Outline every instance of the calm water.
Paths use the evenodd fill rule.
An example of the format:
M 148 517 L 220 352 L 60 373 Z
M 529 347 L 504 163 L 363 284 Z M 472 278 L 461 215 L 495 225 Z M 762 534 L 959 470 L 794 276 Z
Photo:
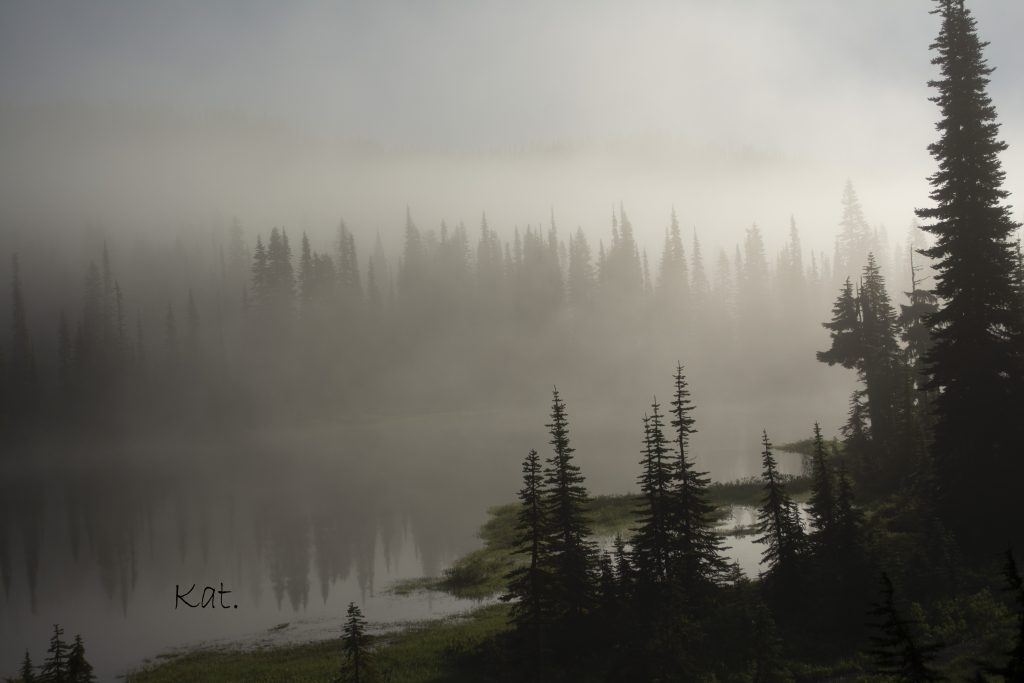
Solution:
M 500 416 L 483 413 L 473 416 L 425 416 L 381 425 L 368 421 L 357 426 L 312 428 L 289 434 L 250 436 L 248 440 L 161 447 L 160 452 L 82 453 L 77 460 L 64 454 L 63 464 L 6 470 L 0 484 L 0 677 L 14 674 L 27 648 L 37 664 L 42 661 L 53 624 L 62 624 L 67 641 L 80 632 L 99 676 L 104 681 L 168 649 L 203 642 L 282 643 L 337 636 L 347 602 L 356 601 L 375 627 L 462 611 L 474 603 L 432 593 L 397 596 L 387 590 L 396 580 L 437 575 L 480 542 L 475 535 L 489 506 L 513 500 L 519 481 L 519 460 L 529 447 L 544 448 L 546 439 L 542 429 L 525 432 L 507 426 Z M 624 492 L 635 488 L 637 449 L 633 437 L 584 429 L 574 444 L 594 492 Z M 753 447 L 749 453 L 714 456 L 712 472 L 719 479 L 753 474 L 758 463 Z M 176 585 L 183 593 L 195 582 L 192 602 L 206 585 L 232 591 L 222 597 L 227 608 L 175 608 Z M 749 537 L 727 539 L 745 572 L 756 575 L 759 552 Z

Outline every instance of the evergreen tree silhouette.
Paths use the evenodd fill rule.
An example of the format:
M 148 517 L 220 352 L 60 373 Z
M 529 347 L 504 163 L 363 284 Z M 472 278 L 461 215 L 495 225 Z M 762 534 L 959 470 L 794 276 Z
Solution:
M 350 602 L 347 609 L 345 623 L 343 627 L 342 646 L 346 664 L 340 680 L 346 680 L 355 683 L 365 683 L 370 680 L 370 672 L 371 658 L 369 650 L 369 637 L 366 633 L 367 624 L 360 609 L 354 602 Z
M 47 654 L 40 671 L 40 679 L 48 683 L 68 683 L 68 646 L 63 640 L 63 630 L 60 626 L 55 624 Z
M 96 680 L 91 664 L 85 659 L 85 650 L 83 642 L 80 635 L 76 635 L 69 652 L 67 666 L 67 683 L 94 683 Z
M 941 77 L 928 83 L 937 93 L 930 99 L 939 106 L 942 118 L 937 125 L 939 139 L 928 147 L 939 168 L 930 177 L 932 207 L 916 210 L 917 216 L 928 221 L 921 227 L 936 237 L 934 245 L 921 253 L 935 260 L 935 292 L 941 301 L 939 310 L 927 318 L 935 342 L 925 359 L 936 394 L 936 421 L 933 448 L 944 516 L 966 544 L 979 545 L 989 538 L 1004 538 L 1018 531 L 1007 506 L 1014 505 L 1009 489 L 991 490 L 992 482 L 1020 481 L 1024 448 L 1020 415 L 1024 406 L 1024 349 L 1024 323 L 1014 287 L 1014 255 L 1011 236 L 1017 226 L 1003 202 L 1009 194 L 1002 187 L 1005 176 L 998 154 L 1007 148 L 998 138 L 995 108 L 986 90 L 992 69 L 985 60 L 974 17 L 961 0 L 938 0 L 935 11 L 942 19 L 939 35 L 931 47 Z
M 592 576 L 595 551 L 589 538 L 590 530 L 585 510 L 587 497 L 583 476 L 572 455 L 574 450 L 570 445 L 566 407 L 555 387 L 553 394 L 550 422 L 546 426 L 549 430 L 553 454 L 547 459 L 544 474 L 545 497 L 543 513 L 548 522 L 548 570 L 552 578 L 552 596 L 550 602 L 552 621 L 567 625 L 569 629 L 578 628 L 581 619 L 591 607 L 593 596 Z M 569 632 L 565 635 L 580 635 Z
M 822 324 L 830 332 L 831 346 L 827 351 L 817 352 L 817 360 L 832 365 L 838 364 L 849 369 L 857 368 L 863 355 L 862 346 L 860 312 L 852 281 L 847 277 L 840 293 L 832 308 L 833 313 L 831 321 Z
M 19 672 L 18 683 L 35 683 L 36 679 L 34 672 L 34 668 L 28 651 L 26 650 Z
M 891 457 L 894 432 L 894 409 L 896 390 L 894 378 L 898 376 L 898 347 L 896 339 L 896 316 L 885 287 L 885 283 L 873 253 L 869 253 L 863 271 L 858 301 L 861 314 L 861 356 L 859 367 L 866 391 L 868 412 L 871 422 L 872 435 L 881 455 Z
M 1024 681 L 1024 584 L 1012 551 L 1007 550 L 1003 571 L 1004 577 L 1007 583 L 1007 590 L 1013 594 L 1015 605 L 1015 632 L 1013 649 L 1007 653 L 1009 657 L 1005 665 L 990 672 L 1001 676 L 1009 683 L 1019 683 Z
M 546 603 L 551 590 L 548 570 L 547 525 L 544 513 L 544 484 L 540 459 L 536 450 L 530 450 L 523 462 L 523 487 L 518 494 L 520 505 L 516 526 L 515 553 L 525 556 L 526 564 L 515 567 L 507 576 L 508 584 L 507 593 L 500 598 L 505 601 L 514 601 L 510 609 L 511 621 L 529 647 L 530 661 L 533 666 L 539 666 L 543 658 L 543 632 L 546 616 Z
M 902 617 L 895 605 L 893 584 L 885 572 L 881 574 L 882 591 L 882 600 L 874 605 L 868 614 L 876 619 L 870 623 L 877 633 L 870 638 L 871 644 L 868 652 L 874 659 L 875 673 L 889 676 L 902 683 L 924 683 L 945 679 L 931 667 L 934 652 L 940 648 L 938 644 L 923 646 L 918 643 L 913 632 L 915 623 Z
M 678 568 L 678 577 L 684 592 L 691 597 L 704 585 L 717 583 L 724 575 L 729 566 L 723 556 L 725 549 L 719 535 L 714 532 L 714 507 L 708 500 L 709 474 L 697 470 L 690 452 L 690 436 L 696 432 L 693 414 L 694 407 L 682 364 L 678 362 L 673 379 L 673 398 L 671 402 L 671 425 L 675 432 L 675 445 L 678 458 L 676 464 L 673 491 L 674 504 L 672 525 L 674 533 L 673 546 L 674 562 Z
M 660 411 L 660 405 L 655 398 L 651 406 L 651 415 L 643 417 L 644 433 L 643 455 L 640 462 L 642 470 L 639 478 L 640 494 L 640 506 L 637 511 L 638 527 L 634 530 L 633 553 L 647 598 L 657 600 L 659 590 L 671 579 L 671 562 L 670 557 L 673 504 L 672 489 L 675 478 L 675 465 L 670 457 L 669 446 L 663 431 L 663 417 Z
M 811 460 L 811 493 L 808 506 L 811 527 L 813 531 L 809 539 L 816 552 L 820 554 L 829 552 L 833 547 L 836 524 L 836 498 L 833 474 L 827 461 L 820 425 L 816 422 L 813 429 L 813 450 Z
M 761 535 L 754 541 L 765 545 L 762 555 L 762 564 L 767 564 L 769 572 L 789 578 L 793 576 L 804 545 L 804 537 L 797 506 L 787 493 L 772 451 L 772 445 L 768 438 L 767 432 L 763 431 L 762 468 L 763 466 L 764 493 L 757 517 L 757 531 Z

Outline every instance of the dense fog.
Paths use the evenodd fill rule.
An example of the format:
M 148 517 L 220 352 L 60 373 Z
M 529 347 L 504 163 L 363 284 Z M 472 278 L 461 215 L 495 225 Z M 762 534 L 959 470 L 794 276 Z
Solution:
M 913 218 L 928 199 L 935 115 L 929 102 L 927 50 L 939 23 L 917 4 L 806 2 L 769 10 L 740 3 L 546 6 L 305 3 L 291 12 L 270 3 L 144 7 L 106 1 L 93 8 L 6 2 L 0 9 L 0 600 L 0 676 L 59 621 L 85 633 L 102 676 L 110 676 L 172 644 L 239 636 L 295 617 L 333 618 L 353 599 L 378 623 L 449 613 L 469 606 L 457 598 L 397 607 L 386 590 L 394 581 L 437 576 L 473 547 L 489 507 L 514 501 L 523 455 L 549 448 L 549 404 L 554 386 L 568 406 L 574 448 L 592 494 L 636 492 L 645 416 L 655 400 L 668 401 L 677 364 L 684 366 L 695 405 L 692 457 L 718 483 L 758 476 L 763 429 L 777 445 L 806 440 L 817 422 L 836 453 L 863 398 L 855 369 L 822 362 L 837 295 L 878 281 L 900 315 L 901 349 L 910 344 L 912 294 L 932 288 L 937 270 L 920 251 L 935 243 Z M 231 623 L 164 621 L 174 583 L 230 581 L 253 609 Z M 1008 188 L 1024 179 L 1024 103 L 1016 83 L 997 70 L 991 80 L 1010 146 L 1003 159 Z M 998 65 L 1021 60 L 1012 30 L 1022 10 L 977 1 Z M 805 475 L 806 458 L 782 451 L 782 472 Z

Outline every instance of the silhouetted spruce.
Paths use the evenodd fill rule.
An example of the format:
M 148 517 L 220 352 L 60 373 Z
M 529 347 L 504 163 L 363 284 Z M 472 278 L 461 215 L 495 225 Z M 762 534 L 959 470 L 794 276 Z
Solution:
M 762 457 L 764 488 L 764 495 L 757 517 L 757 532 L 761 535 L 754 541 L 765 545 L 761 562 L 768 565 L 768 571 L 781 575 L 790 574 L 794 571 L 805 541 L 797 506 L 786 492 L 784 484 L 780 476 L 766 431 L 764 431 L 762 442 L 763 446 Z
M 862 551 L 863 545 L 863 514 L 855 505 L 852 484 L 845 468 L 840 464 L 836 477 L 837 488 L 833 537 L 835 545 L 848 558 Z
M 46 657 L 40 670 L 39 679 L 48 683 L 68 683 L 68 645 L 62 640 L 63 630 L 60 626 L 55 624 Z
M 352 683 L 364 683 L 369 680 L 371 660 L 369 650 L 369 638 L 366 632 L 366 622 L 359 608 L 354 602 L 350 602 L 347 609 L 345 623 L 343 627 L 342 646 L 346 664 L 342 671 L 342 680 L 352 681 Z
M 873 483 L 877 480 L 877 462 L 871 458 L 871 434 L 866 410 L 863 400 L 863 390 L 855 390 L 850 397 L 846 423 L 840 429 L 843 440 L 844 453 L 858 477 L 858 481 L 863 483 L 867 480 Z
M 998 154 L 1007 148 L 997 137 L 996 111 L 986 90 L 993 68 L 987 65 L 973 15 L 960 0 L 938 0 L 935 11 L 942 19 L 940 32 L 932 47 L 941 77 L 928 83 L 937 93 L 930 99 L 940 107 L 939 139 L 928 147 L 939 168 L 930 177 L 932 206 L 915 212 L 928 222 L 921 227 L 936 237 L 934 246 L 921 252 L 936 261 L 935 291 L 941 302 L 939 310 L 927 318 L 935 344 L 925 358 L 933 389 L 938 389 L 933 447 L 944 516 L 965 542 L 974 544 L 1018 533 L 1016 517 L 1009 512 L 1016 503 L 1008 488 L 991 488 L 994 482 L 1020 481 L 1024 446 L 1020 416 L 1024 405 L 1024 323 L 1014 287 L 1014 255 L 1011 237 L 1017 226 L 1004 202 L 1008 194 L 1002 187 L 1005 176 Z
M 624 602 L 629 602 L 634 594 L 636 579 L 636 571 L 629 553 L 626 547 L 626 543 L 621 534 L 616 534 L 613 544 L 613 551 L 616 577 L 618 582 L 620 599 Z
M 894 410 L 899 349 L 896 339 L 896 317 L 882 276 L 873 253 L 869 253 L 863 270 L 858 300 L 861 318 L 862 354 L 860 368 L 865 387 L 872 432 L 878 454 L 883 457 L 892 457 L 894 426 Z M 881 464 L 889 472 L 889 463 Z
M 724 548 L 721 540 L 714 530 L 714 506 L 708 502 L 708 488 L 711 480 L 706 472 L 697 471 L 689 450 L 690 436 L 696 432 L 692 412 L 694 408 L 682 364 L 677 362 L 671 412 L 678 458 L 673 486 L 673 560 L 678 569 L 678 578 L 684 590 L 691 594 L 702 584 L 712 584 L 721 580 L 729 566 L 723 556 Z
M 66 683 L 92 683 L 96 681 L 92 665 L 85 659 L 85 650 L 83 642 L 80 635 L 76 635 L 72 645 L 68 657 Z
M 607 552 L 600 552 L 598 560 L 598 581 L 597 588 L 598 596 L 597 603 L 602 618 L 605 624 L 616 624 L 620 611 L 620 600 L 618 580 L 615 571 L 612 555 Z
M 813 430 L 813 449 L 811 459 L 811 493 L 808 505 L 808 510 L 812 532 L 809 539 L 817 554 L 827 553 L 832 546 L 836 525 L 836 498 L 833 474 L 827 461 L 820 425 L 815 422 Z
M 1003 676 L 1008 683 L 1019 683 L 1024 681 L 1024 584 L 1019 571 L 1012 551 L 1008 549 L 1003 571 L 1007 584 L 1007 589 L 1013 594 L 1015 605 L 1015 627 L 1014 646 L 1008 653 L 1008 660 L 1005 665 L 991 672 Z
M 553 392 L 551 422 L 547 424 L 554 453 L 547 459 L 544 474 L 545 495 L 543 511 L 548 527 L 546 570 L 550 573 L 552 581 L 550 604 L 553 622 L 577 622 L 591 607 L 593 596 L 592 578 L 594 559 L 594 548 L 589 538 L 590 532 L 585 510 L 587 496 L 583 476 L 573 458 L 574 449 L 570 445 L 566 408 L 556 388 Z
M 640 494 L 640 506 L 637 511 L 638 524 L 632 541 L 633 553 L 644 589 L 656 595 L 658 586 L 662 586 L 669 580 L 671 573 L 670 563 L 672 511 L 673 506 L 672 489 L 676 468 L 670 457 L 668 443 L 664 435 L 660 405 L 655 398 L 651 406 L 652 414 L 643 418 L 644 432 L 643 456 L 640 462 L 642 470 L 639 478 Z
M 34 668 L 28 651 L 26 650 L 19 672 L 18 683 L 35 683 L 36 679 L 34 672 Z
M 531 660 L 537 664 L 541 661 L 543 649 L 543 632 L 546 615 L 545 603 L 550 591 L 550 577 L 547 571 L 547 529 L 543 507 L 543 479 L 540 460 L 536 450 L 530 450 L 523 462 L 523 487 L 518 494 L 521 505 L 518 513 L 514 544 L 516 554 L 525 556 L 527 563 L 515 567 L 507 576 L 508 584 L 507 592 L 502 596 L 502 600 L 513 601 L 510 611 L 511 621 L 529 647 Z
M 913 250 L 910 255 L 911 273 L 911 292 L 905 292 L 909 304 L 901 304 L 897 322 L 904 345 L 908 364 L 915 370 L 915 381 L 919 387 L 924 385 L 924 360 L 932 346 L 933 342 L 926 320 L 938 310 L 939 300 L 931 290 L 918 287 L 917 270 L 921 266 L 914 266 Z
M 831 344 L 829 350 L 817 352 L 816 356 L 818 361 L 833 365 L 837 364 L 849 369 L 857 368 L 862 354 L 860 310 L 851 280 L 847 278 L 840 293 L 833 306 L 833 313 L 831 321 L 821 324 L 830 332 Z
M 871 646 L 868 652 L 874 659 L 874 671 L 879 674 L 890 676 L 902 683 L 923 683 L 945 679 L 930 666 L 934 653 L 940 647 L 936 645 L 922 646 L 916 641 L 914 633 L 914 622 L 903 618 L 896 608 L 892 583 L 887 574 L 883 572 L 881 577 L 882 587 L 882 601 L 874 605 L 868 615 L 876 619 L 870 625 L 878 632 L 870 638 Z

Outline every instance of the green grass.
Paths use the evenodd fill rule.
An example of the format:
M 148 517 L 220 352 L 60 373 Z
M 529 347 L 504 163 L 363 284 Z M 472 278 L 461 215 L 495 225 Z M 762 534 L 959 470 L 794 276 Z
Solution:
M 488 510 L 488 520 L 482 525 L 479 534 L 484 546 L 460 558 L 438 578 L 418 578 L 398 582 L 389 589 L 391 593 L 402 595 L 424 590 L 444 591 L 461 598 L 480 599 L 499 594 L 504 588 L 507 574 L 521 559 L 514 553 L 515 528 L 519 506 L 513 503 L 493 507 Z M 636 521 L 636 511 L 640 504 L 640 497 L 635 494 L 595 496 L 588 501 L 587 509 L 593 535 L 606 537 L 618 534 L 629 536 Z M 733 482 L 712 484 L 709 488 L 709 502 L 716 506 L 718 519 L 725 519 L 730 505 L 758 505 L 763 494 L 763 483 L 758 479 L 752 478 Z M 787 477 L 787 490 L 796 500 L 806 496 L 809 491 L 809 480 L 804 477 Z M 735 534 L 753 533 L 748 529 L 739 529 Z
M 398 633 L 373 637 L 373 664 L 377 680 L 392 683 L 424 683 L 436 681 L 467 682 L 480 680 L 473 655 L 477 648 L 507 629 L 507 605 L 490 605 L 465 615 L 414 625 Z M 299 645 L 251 650 L 219 649 L 202 649 L 166 658 L 126 675 L 128 683 L 190 683 L 196 681 L 245 681 L 249 682 L 294 681 L 298 683 L 335 681 L 343 671 L 340 637 L 335 639 Z

